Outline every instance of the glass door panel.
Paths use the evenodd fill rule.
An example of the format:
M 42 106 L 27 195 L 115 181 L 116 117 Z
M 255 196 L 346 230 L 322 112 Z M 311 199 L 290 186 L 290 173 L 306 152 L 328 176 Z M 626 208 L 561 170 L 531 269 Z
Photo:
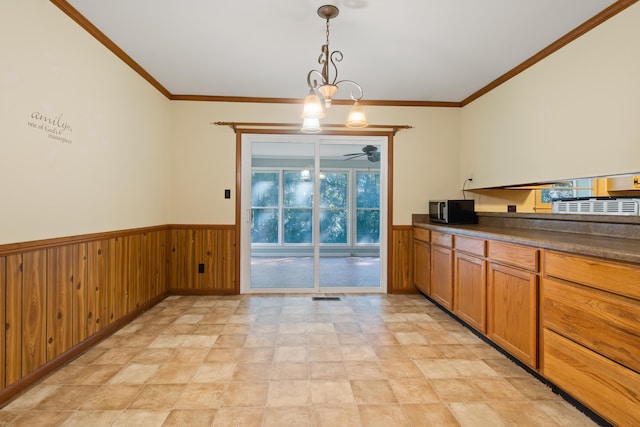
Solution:
M 313 212 L 314 190 L 314 168 L 315 146 L 309 143 L 283 142 L 253 142 L 252 147 L 251 170 L 251 255 L 250 288 L 256 290 L 299 289 L 313 289 L 315 285 L 314 272 Z
M 318 177 L 320 181 L 318 198 L 319 202 L 319 228 L 320 232 L 319 251 L 319 289 L 334 290 L 340 288 L 360 289 L 380 288 L 380 155 L 368 155 L 362 148 L 374 146 L 361 144 L 321 144 L 319 149 L 320 153 L 320 167 Z

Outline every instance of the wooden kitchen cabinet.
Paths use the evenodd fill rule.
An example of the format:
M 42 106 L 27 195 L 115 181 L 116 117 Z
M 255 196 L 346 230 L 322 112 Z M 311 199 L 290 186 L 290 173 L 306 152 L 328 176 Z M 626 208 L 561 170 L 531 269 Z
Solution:
M 484 259 L 464 254 L 456 251 L 455 257 L 453 311 L 457 316 L 470 325 L 481 332 L 486 333 L 486 267 L 487 263 Z
M 427 295 L 430 295 L 430 236 L 430 232 L 431 231 L 419 228 L 415 228 L 414 231 L 414 286 L 419 290 Z
M 448 310 L 452 310 L 453 306 L 453 252 L 452 245 L 454 237 L 450 234 L 433 231 L 431 237 L 431 257 L 430 296 Z
M 490 262 L 488 270 L 488 304 L 487 335 L 495 342 L 514 356 L 534 369 L 538 369 L 538 277 L 536 273 Z
M 541 312 L 543 329 L 542 356 L 542 374 L 565 391 L 616 425 L 640 425 L 640 334 L 640 301 L 638 287 L 640 283 L 640 268 L 636 265 L 608 261 L 552 251 L 545 251 L 545 275 L 542 282 Z

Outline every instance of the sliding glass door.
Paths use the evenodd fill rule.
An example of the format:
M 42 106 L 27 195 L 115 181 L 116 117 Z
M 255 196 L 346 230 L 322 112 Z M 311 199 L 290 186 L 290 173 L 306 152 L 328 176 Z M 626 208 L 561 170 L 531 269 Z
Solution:
M 309 292 L 383 291 L 386 284 L 381 280 L 384 263 L 380 262 L 382 249 L 386 244 L 384 237 L 385 212 L 381 207 L 386 196 L 383 161 L 384 139 L 349 137 L 334 138 L 313 136 L 271 135 L 243 135 L 242 152 L 242 173 L 241 286 L 242 292 L 280 292 L 284 291 Z

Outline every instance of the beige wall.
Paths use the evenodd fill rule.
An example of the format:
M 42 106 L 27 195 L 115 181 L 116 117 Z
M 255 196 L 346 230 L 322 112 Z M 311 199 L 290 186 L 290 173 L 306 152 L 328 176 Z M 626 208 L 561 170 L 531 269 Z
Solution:
M 167 223 L 168 152 L 170 128 L 170 102 L 51 3 L 45 1 L 3 0 L 0 4 L 0 130 L 0 244 L 154 225 Z M 47 128 L 62 132 L 56 136 L 67 141 L 50 138 Z M 39 113 L 51 119 L 52 123 L 47 122 L 33 113 Z
M 211 125 L 214 121 L 283 122 L 287 123 L 299 121 L 302 105 L 199 102 L 178 101 L 173 103 L 174 131 L 171 158 L 170 223 L 210 224 L 235 224 L 235 156 L 236 138 L 231 128 Z M 457 183 L 459 150 L 458 146 L 459 108 L 366 107 L 368 121 L 373 124 L 412 125 L 415 129 L 403 130 L 397 133 L 394 139 L 394 224 L 411 224 L 411 213 L 426 213 L 428 199 L 439 197 L 461 197 L 460 188 Z M 349 106 L 333 106 L 323 121 L 327 123 L 345 122 Z M 232 199 L 226 201 L 223 197 L 225 188 L 232 189 Z
M 0 54 L 0 127 L 2 131 L 0 165 L 0 244 L 170 223 L 234 224 L 235 220 L 235 136 L 231 129 L 210 124 L 215 121 L 297 122 L 301 105 L 169 101 L 53 5 L 43 1 L 6 0 L 0 3 Z M 465 108 L 366 107 L 370 123 L 414 126 L 395 135 L 393 225 L 410 225 L 412 213 L 426 213 L 428 199 L 461 197 L 462 184 L 469 175 L 475 179 L 468 189 L 589 175 L 640 171 L 640 103 L 640 57 L 637 42 L 640 38 L 640 5 L 635 5 L 553 55 Z M 474 195 L 484 210 L 504 210 L 512 194 L 523 207 L 531 203 L 527 194 L 479 192 Z M 348 107 L 334 106 L 325 122 L 344 122 Z M 222 198 L 226 187 L 232 190 L 232 200 Z M 60 131 L 57 139 L 50 138 L 48 128 Z M 49 118 L 48 124 L 34 112 Z
M 463 108 L 461 115 L 461 139 L 460 182 L 472 174 L 474 179 L 472 187 L 488 187 L 640 171 L 640 11 L 640 4 L 635 4 L 627 9 L 519 75 Z

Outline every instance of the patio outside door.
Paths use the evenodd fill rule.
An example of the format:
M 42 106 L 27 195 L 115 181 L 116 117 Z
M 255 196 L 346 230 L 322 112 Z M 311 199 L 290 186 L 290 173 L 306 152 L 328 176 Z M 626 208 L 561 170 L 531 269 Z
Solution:
M 381 254 L 385 254 L 386 240 L 386 162 L 384 137 L 339 137 L 296 135 L 244 135 L 242 139 L 241 244 L 241 289 L 242 293 L 257 292 L 385 292 L 386 288 L 385 262 L 381 262 Z

